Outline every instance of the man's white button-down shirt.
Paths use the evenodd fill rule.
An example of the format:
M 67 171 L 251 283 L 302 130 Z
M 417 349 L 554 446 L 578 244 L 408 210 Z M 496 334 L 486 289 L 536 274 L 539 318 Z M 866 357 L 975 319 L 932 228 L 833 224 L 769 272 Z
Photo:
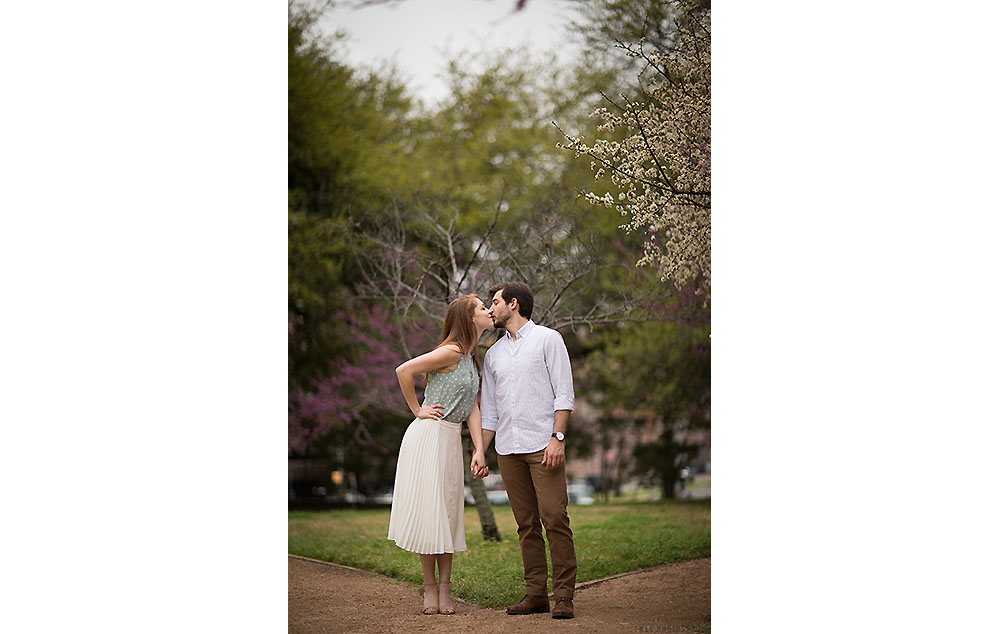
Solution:
M 482 429 L 495 431 L 495 448 L 498 454 L 504 455 L 536 452 L 545 448 L 551 440 L 556 410 L 573 410 L 574 394 L 570 360 L 563 338 L 558 331 L 539 325 L 530 320 L 517 331 L 516 341 L 506 331 L 487 352 L 484 360 L 481 391 Z

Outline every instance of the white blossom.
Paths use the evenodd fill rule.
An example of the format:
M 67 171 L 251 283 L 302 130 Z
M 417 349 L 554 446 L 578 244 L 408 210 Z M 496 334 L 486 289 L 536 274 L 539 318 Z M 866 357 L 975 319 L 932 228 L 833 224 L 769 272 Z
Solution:
M 610 174 L 611 182 L 620 189 L 616 196 L 588 193 L 584 196 L 591 204 L 617 205 L 629 222 L 621 226 L 628 232 L 643 230 L 647 235 L 643 256 L 636 264 L 656 267 L 663 281 L 672 280 L 678 287 L 701 273 L 710 284 L 711 210 L 710 150 L 711 146 L 710 92 L 710 11 L 698 12 L 688 11 L 678 23 L 678 34 L 670 50 L 652 49 L 641 40 L 634 44 L 618 44 L 625 55 L 645 60 L 644 66 L 638 77 L 642 96 L 636 102 L 621 94 L 612 111 L 603 106 L 594 110 L 592 116 L 604 121 L 598 129 L 604 131 L 624 130 L 629 135 L 621 142 L 597 139 L 588 145 L 582 137 L 565 136 L 569 143 L 563 147 L 592 157 L 591 168 L 598 179 Z

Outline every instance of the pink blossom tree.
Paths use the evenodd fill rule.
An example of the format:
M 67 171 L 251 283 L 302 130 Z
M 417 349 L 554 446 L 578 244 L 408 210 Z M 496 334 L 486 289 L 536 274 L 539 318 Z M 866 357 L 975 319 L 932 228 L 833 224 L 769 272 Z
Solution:
M 411 349 L 426 350 L 433 347 L 436 326 L 427 320 L 409 319 L 405 325 L 394 319 L 387 308 L 381 305 L 356 301 L 337 312 L 334 320 L 352 346 L 354 352 L 346 357 L 331 361 L 330 377 L 313 381 L 312 390 L 293 390 L 289 396 L 289 453 L 304 454 L 310 446 L 327 436 L 335 427 L 342 426 L 351 430 L 349 446 L 361 446 L 386 454 L 392 449 L 377 442 L 366 420 L 373 412 L 393 414 L 405 419 L 409 412 L 400 392 L 394 369 L 409 357 Z

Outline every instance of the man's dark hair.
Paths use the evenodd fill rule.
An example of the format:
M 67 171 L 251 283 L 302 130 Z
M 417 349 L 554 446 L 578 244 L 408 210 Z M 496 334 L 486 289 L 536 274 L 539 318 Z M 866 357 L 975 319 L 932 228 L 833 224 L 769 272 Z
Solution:
M 533 308 L 533 295 L 527 284 L 520 282 L 506 282 L 494 286 L 490 289 L 488 295 L 491 301 L 497 291 L 502 291 L 502 297 L 505 303 L 510 303 L 511 300 L 517 299 L 519 315 L 530 320 Z

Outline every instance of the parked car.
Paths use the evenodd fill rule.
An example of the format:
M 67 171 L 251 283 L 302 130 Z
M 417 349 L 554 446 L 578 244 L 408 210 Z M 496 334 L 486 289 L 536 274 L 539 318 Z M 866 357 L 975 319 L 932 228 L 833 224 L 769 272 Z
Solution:
M 346 490 L 342 492 L 329 493 L 323 498 L 326 503 L 333 503 L 361 504 L 366 502 L 366 496 L 358 491 L 352 490 Z
M 503 490 L 504 488 L 502 477 L 499 473 L 491 473 L 483 479 L 484 487 L 488 490 Z
M 503 505 L 510 504 L 506 490 L 493 490 L 491 491 L 487 491 L 487 496 L 491 504 L 496 505 Z
M 567 485 L 568 500 L 570 504 L 589 505 L 594 504 L 594 499 L 592 496 L 594 489 L 587 481 L 578 481 Z
M 368 501 L 377 504 L 391 505 L 393 498 L 393 492 L 392 488 L 387 490 L 382 490 L 378 491 L 372 496 L 368 498 Z

